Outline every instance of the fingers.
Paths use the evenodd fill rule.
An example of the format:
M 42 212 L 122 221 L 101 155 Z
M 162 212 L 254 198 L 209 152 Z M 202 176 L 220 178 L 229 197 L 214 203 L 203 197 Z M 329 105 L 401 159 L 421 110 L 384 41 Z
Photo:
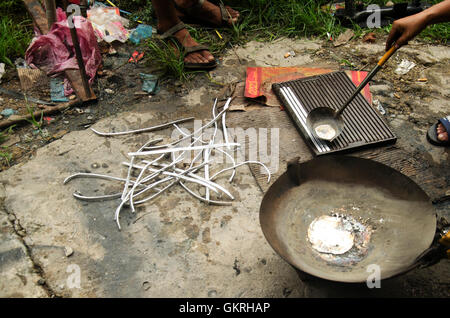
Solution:
M 397 39 L 401 36 L 402 32 L 399 26 L 394 22 L 393 24 L 390 32 L 387 39 L 386 44 L 385 50 L 388 51 L 392 46 L 395 43 L 398 49 L 400 47 L 398 42 Z
M 403 32 L 401 36 L 397 39 L 395 44 L 397 45 L 397 49 L 398 48 L 409 43 L 407 42 L 412 38 L 408 32 Z
M 437 136 L 438 140 L 443 141 L 449 140 L 448 139 L 448 134 L 445 128 L 442 124 L 438 124 L 437 129 Z
M 407 44 L 409 40 L 413 39 L 417 35 L 428 25 L 428 22 L 426 16 L 419 13 L 414 15 L 403 18 L 395 21 L 392 25 L 391 31 L 386 42 L 386 50 L 389 50 L 394 43 L 397 48 Z

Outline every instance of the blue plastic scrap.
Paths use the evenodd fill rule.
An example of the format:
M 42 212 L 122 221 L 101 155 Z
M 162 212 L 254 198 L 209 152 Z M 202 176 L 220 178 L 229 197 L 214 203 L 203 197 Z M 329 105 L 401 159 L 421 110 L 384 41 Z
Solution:
M 152 35 L 152 26 L 147 25 L 143 24 L 141 24 L 130 34 L 129 38 L 132 43 L 137 45 L 138 44 L 143 40 L 151 37 Z
M 139 75 L 143 82 L 142 90 L 151 94 L 156 94 L 161 90 L 158 86 L 158 76 L 151 74 L 140 73 Z
M 60 78 L 51 78 L 50 81 L 50 88 L 51 100 L 54 102 L 67 102 L 69 99 L 65 96 L 64 89 L 64 80 Z
M 10 116 L 18 113 L 17 110 L 12 110 L 14 109 L 6 108 L 8 109 L 4 109 L 0 114 L 3 116 L 8 117 Z

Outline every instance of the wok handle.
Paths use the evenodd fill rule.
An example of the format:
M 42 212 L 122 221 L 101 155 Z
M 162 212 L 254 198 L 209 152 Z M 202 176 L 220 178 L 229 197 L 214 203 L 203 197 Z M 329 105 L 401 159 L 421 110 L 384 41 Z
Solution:
M 448 228 L 446 232 L 441 232 L 438 227 L 438 230 L 435 235 L 435 240 L 431 247 L 422 253 L 416 260 L 416 262 L 408 269 L 421 268 L 425 268 L 433 265 L 437 263 L 441 260 L 446 258 L 446 257 L 450 259 L 450 231 Z
M 447 233 L 440 238 L 439 243 L 443 246 L 447 248 L 446 253 L 447 258 L 449 258 L 450 260 L 450 231 L 447 232 Z

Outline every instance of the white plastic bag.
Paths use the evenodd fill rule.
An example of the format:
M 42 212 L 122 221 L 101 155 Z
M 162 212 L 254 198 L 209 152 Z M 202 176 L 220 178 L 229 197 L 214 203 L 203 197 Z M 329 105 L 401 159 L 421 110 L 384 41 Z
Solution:
M 129 32 L 126 28 L 129 24 L 129 20 L 122 17 L 120 15 L 119 9 L 117 8 L 103 6 L 96 3 L 87 13 L 88 19 L 91 23 L 99 40 L 103 40 L 110 43 L 116 40 L 122 42 L 122 43 L 126 42 L 129 36 Z
M 401 75 L 407 74 L 416 64 L 413 62 L 403 59 L 395 71 L 396 74 Z

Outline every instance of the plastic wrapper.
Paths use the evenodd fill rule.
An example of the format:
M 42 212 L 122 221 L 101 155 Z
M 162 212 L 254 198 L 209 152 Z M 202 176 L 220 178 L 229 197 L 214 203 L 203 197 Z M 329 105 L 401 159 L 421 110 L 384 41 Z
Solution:
M 129 32 L 126 28 L 130 21 L 120 16 L 120 12 L 118 8 L 107 7 L 100 5 L 95 4 L 91 9 L 87 11 L 87 16 L 89 21 L 91 22 L 94 29 L 97 37 L 100 41 L 103 40 L 110 43 L 116 40 L 123 43 L 127 41 L 129 37 Z
M 143 40 L 151 37 L 153 32 L 152 26 L 147 25 L 143 24 L 140 24 L 137 28 L 133 30 L 129 37 L 130 41 L 134 44 L 138 44 Z

